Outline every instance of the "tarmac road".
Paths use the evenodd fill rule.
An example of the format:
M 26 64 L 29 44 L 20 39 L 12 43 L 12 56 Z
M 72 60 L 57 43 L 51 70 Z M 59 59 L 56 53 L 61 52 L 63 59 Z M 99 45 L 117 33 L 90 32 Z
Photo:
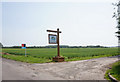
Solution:
M 20 62 L 3 58 L 1 58 L 0 57 L 0 61 L 2 59 L 2 80 L 105 80 L 104 77 L 105 72 L 108 68 L 107 65 L 108 65 L 117 61 L 118 61 L 118 57 L 106 57 L 104 58 L 100 58 L 87 60 L 75 61 L 70 62 L 54 63 L 50 63 L 36 64 L 32 64 Z
M 32 65 L 30 64 L 16 61 L 3 58 L 2 59 L 2 80 L 40 80 L 47 79 L 51 80 L 55 79 L 53 80 L 61 79 L 63 78 L 60 78 L 54 77 L 46 72 L 40 72 L 39 75 L 37 75 L 34 69 L 30 69 L 28 66 Z

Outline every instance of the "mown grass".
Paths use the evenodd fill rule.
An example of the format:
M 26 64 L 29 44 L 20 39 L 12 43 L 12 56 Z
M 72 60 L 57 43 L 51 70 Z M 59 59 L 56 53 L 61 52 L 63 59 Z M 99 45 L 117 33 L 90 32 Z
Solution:
M 108 73 L 109 73 L 115 78 L 119 81 L 120 81 L 120 59 L 119 61 L 112 64 L 111 67 L 112 69 L 107 70 L 105 74 L 105 78 L 108 80 L 110 80 L 109 75 L 108 77 Z
M 15 60 L 27 62 L 32 63 L 32 62 L 35 63 L 41 63 L 50 62 L 52 61 L 52 57 L 57 56 L 57 49 L 55 48 L 32 48 L 26 49 L 27 55 L 27 57 L 23 56 L 25 55 L 25 50 L 23 49 L 11 48 L 7 48 L 9 49 L 2 49 L 2 51 L 7 53 L 14 54 L 12 55 L 3 55 L 3 57 Z M 60 51 L 61 56 L 65 57 L 65 61 L 73 61 L 80 60 L 89 59 L 103 57 L 105 57 L 119 55 L 117 54 L 118 50 L 117 48 L 61 48 Z
M 17 61 L 25 62 L 30 63 L 46 63 L 51 62 L 51 60 L 44 58 L 37 58 L 30 56 L 26 56 L 20 55 L 22 56 L 18 55 L 20 56 L 16 55 L 2 55 L 2 57 L 9 59 L 11 59 Z

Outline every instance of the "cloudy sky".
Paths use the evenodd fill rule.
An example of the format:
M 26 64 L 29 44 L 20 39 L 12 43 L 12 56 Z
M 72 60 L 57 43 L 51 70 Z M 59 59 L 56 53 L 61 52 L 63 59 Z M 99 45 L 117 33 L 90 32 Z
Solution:
M 60 1 L 62 2 L 55 0 L 50 0 L 48 3 L 48 0 L 42 1 L 44 0 L 35 0 L 34 2 L 31 0 L 21 1 L 16 2 L 13 0 L 9 3 L 8 0 L 3 0 L 2 5 L 2 42 L 4 46 L 11 46 L 16 45 L 20 46 L 23 42 L 29 46 L 33 45 L 37 46 L 41 46 L 48 45 L 48 34 L 50 34 L 45 31 L 48 30 L 57 30 L 58 27 L 62 32 L 60 35 L 60 44 L 63 45 L 69 45 L 74 46 L 72 45 L 81 46 L 92 45 L 111 46 L 117 46 L 118 43 L 117 40 L 115 32 L 117 31 L 116 25 L 116 21 L 113 17 L 112 19 L 113 12 L 114 12 L 112 3 L 116 2 L 115 1 L 103 0 L 74 0 L 76 1 L 70 0 L 71 1 L 65 0 Z

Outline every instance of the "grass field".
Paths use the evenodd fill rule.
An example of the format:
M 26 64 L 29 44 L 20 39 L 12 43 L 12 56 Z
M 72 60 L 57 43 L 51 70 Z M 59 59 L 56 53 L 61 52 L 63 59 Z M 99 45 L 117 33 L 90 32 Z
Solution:
M 52 57 L 58 56 L 57 55 L 57 49 L 55 48 L 30 48 L 26 49 L 27 55 L 27 57 L 24 57 L 25 53 L 25 50 L 24 49 L 12 48 L 6 48 L 2 49 L 2 53 L 3 52 L 9 53 L 14 55 L 3 55 L 3 57 L 12 59 L 20 61 L 28 62 L 33 63 L 38 63 L 51 62 Z M 65 61 L 71 61 L 80 60 L 87 59 L 96 58 L 110 56 L 114 56 L 118 54 L 117 51 L 118 53 L 118 49 L 116 48 L 61 48 L 60 51 L 61 56 L 64 56 L 65 57 Z

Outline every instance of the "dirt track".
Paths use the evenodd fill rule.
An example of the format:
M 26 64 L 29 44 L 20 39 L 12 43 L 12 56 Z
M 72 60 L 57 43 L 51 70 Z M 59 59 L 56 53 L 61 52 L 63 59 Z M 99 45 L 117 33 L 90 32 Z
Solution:
M 50 63 L 36 64 L 32 64 L 19 62 L 7 59 L 2 58 L 2 75 L 3 73 L 2 78 L 4 80 L 105 80 L 104 77 L 104 75 L 107 68 L 108 70 L 107 65 L 108 65 L 117 61 L 118 61 L 118 57 L 107 57 L 103 58 L 93 59 L 88 60 L 74 61 L 70 62 L 54 63 Z

